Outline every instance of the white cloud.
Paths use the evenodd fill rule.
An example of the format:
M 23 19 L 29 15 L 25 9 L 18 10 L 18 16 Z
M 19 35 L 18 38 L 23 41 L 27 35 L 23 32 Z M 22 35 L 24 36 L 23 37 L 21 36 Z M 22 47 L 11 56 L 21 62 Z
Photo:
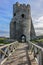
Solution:
M 35 30 L 37 36 L 42 35 L 43 35 L 43 30 Z
M 39 17 L 37 21 L 42 22 L 43 22 L 43 16 Z
M 9 37 L 9 34 L 0 34 L 0 37 Z
M 40 17 L 36 19 L 33 19 L 34 26 L 35 28 L 38 27 L 43 27 L 43 16 Z
M 40 17 L 36 19 L 34 17 L 33 21 L 36 33 L 36 35 L 42 35 L 43 33 L 43 16 Z

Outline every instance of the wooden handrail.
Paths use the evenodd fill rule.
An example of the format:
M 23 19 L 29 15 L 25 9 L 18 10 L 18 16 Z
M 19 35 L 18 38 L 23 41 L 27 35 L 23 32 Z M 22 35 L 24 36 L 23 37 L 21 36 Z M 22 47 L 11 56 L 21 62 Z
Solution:
M 1 65 L 5 62 L 5 58 L 6 60 L 12 53 L 13 51 L 14 53 L 14 50 L 17 46 L 18 45 L 18 41 L 11 43 L 0 47 L 0 54 L 1 58 L 0 56 L 1 63 L 0 61 Z
M 42 47 L 35 44 L 29 41 L 30 45 L 31 44 L 42 51 L 43 51 L 43 48 Z
M 39 65 L 43 65 L 43 47 L 40 46 L 31 42 L 31 41 L 28 42 L 32 45 L 30 48 L 32 49 L 32 47 L 33 45 L 33 48 L 32 52 L 33 50 L 33 55 L 36 60 L 38 64 Z
M 5 45 L 0 47 L 0 49 L 5 48 L 3 47 L 7 47 L 13 44 L 17 43 L 17 41 L 9 44 L 7 44 Z

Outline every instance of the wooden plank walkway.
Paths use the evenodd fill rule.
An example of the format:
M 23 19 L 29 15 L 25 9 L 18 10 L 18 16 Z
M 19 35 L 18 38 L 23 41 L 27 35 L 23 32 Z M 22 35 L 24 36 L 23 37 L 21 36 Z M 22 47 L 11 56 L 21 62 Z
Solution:
M 28 47 L 29 46 L 25 43 L 20 43 L 19 47 L 16 49 L 14 53 L 12 53 L 12 54 L 3 65 L 37 65 L 37 64 L 34 58 L 33 59 L 33 55 L 29 52 Z

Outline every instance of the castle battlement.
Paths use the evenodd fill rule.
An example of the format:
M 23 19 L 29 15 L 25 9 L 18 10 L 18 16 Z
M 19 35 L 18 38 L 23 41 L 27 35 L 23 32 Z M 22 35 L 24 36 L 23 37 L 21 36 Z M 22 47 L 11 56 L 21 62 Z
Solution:
M 15 2 L 17 3 L 12 5 L 16 6 L 15 5 L 18 7 L 20 6 L 25 7 L 30 7 L 30 5 L 29 4 L 25 5 L 27 4 L 20 4 L 19 2 Z
M 26 11 L 30 11 L 30 5 L 29 4 L 25 5 L 27 4 L 21 4 L 17 2 L 15 3 L 17 4 L 13 4 L 13 15 L 14 13 L 14 12 L 22 10 Z

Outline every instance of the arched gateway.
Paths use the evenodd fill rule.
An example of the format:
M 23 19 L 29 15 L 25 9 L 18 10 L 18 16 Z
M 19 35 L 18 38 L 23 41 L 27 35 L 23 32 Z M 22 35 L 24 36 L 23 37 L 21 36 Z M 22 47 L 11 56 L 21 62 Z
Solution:
M 23 33 L 20 37 L 21 42 L 26 42 L 26 37 Z

